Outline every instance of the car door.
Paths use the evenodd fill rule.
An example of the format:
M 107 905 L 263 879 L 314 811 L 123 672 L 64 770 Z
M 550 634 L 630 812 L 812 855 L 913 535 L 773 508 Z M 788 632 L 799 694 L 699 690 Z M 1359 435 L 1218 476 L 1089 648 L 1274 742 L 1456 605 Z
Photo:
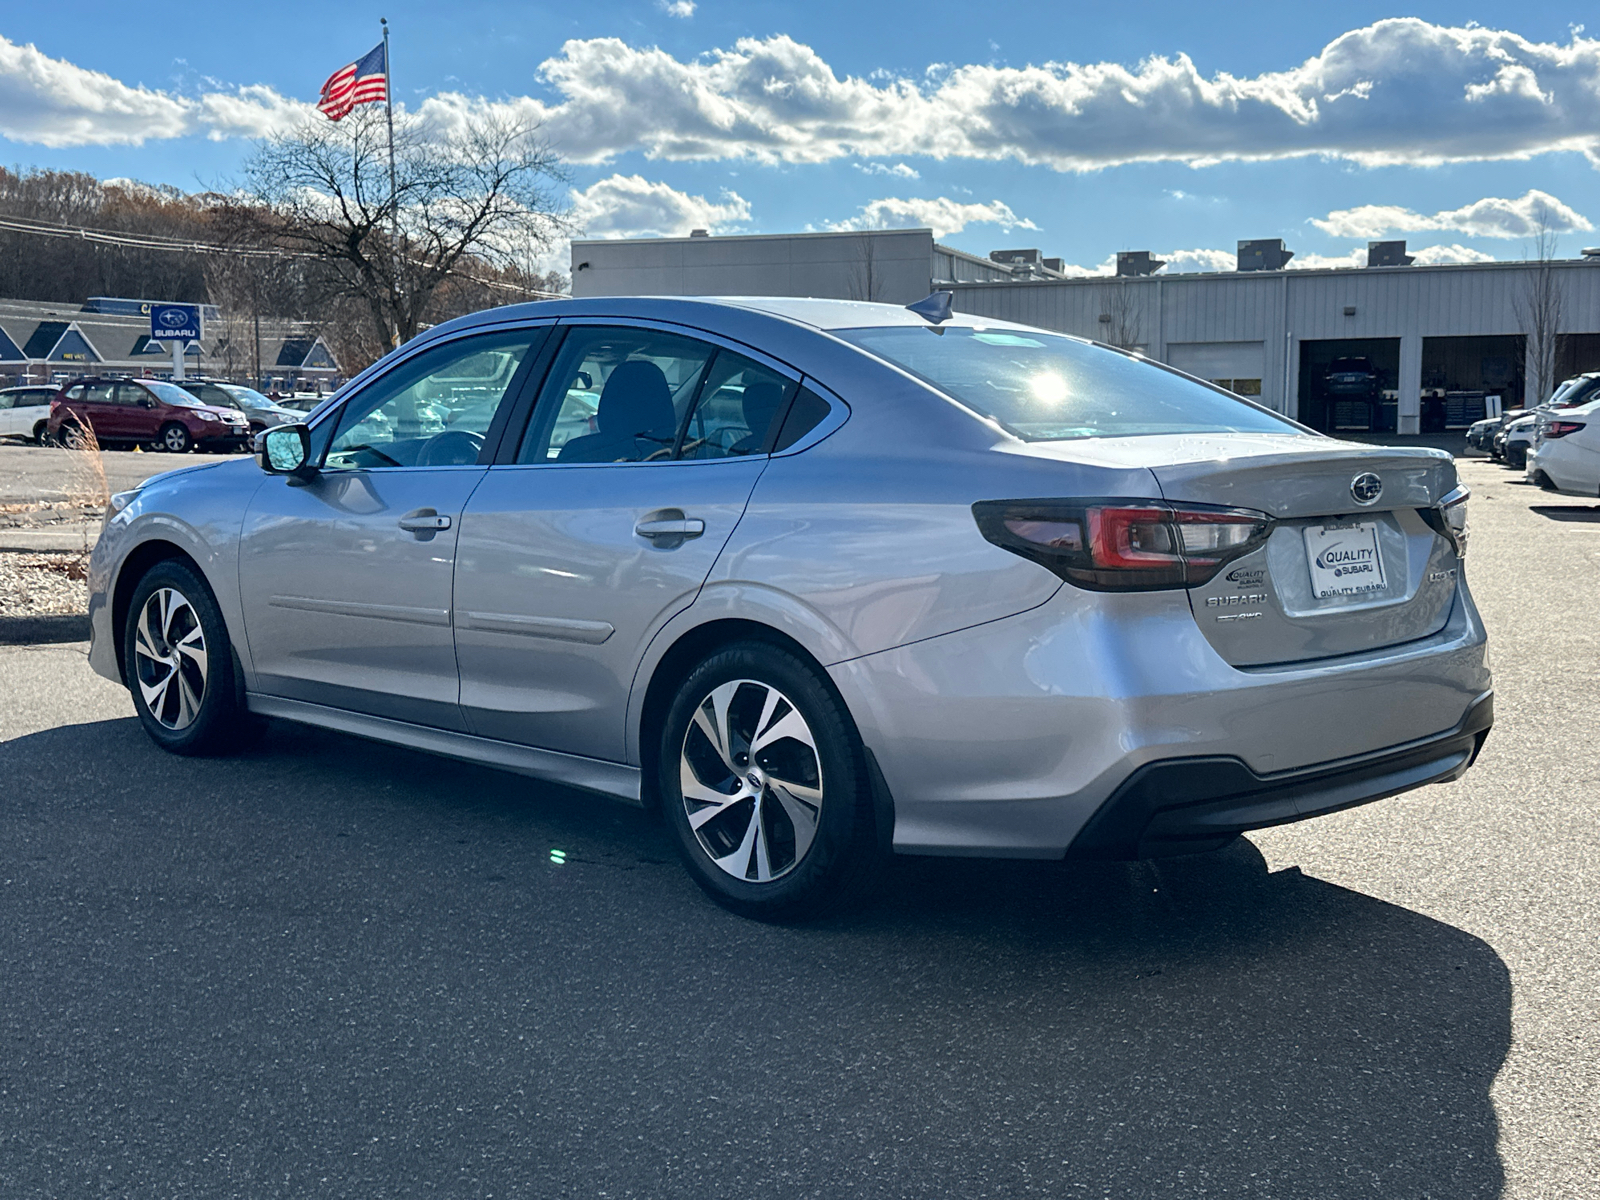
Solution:
M 456 575 L 456 643 L 462 703 L 471 731 L 480 735 L 609 761 L 623 760 L 626 701 L 643 648 L 665 621 L 692 602 L 740 517 L 766 461 L 766 448 L 799 384 L 782 366 L 701 338 L 641 325 L 575 323 L 567 328 L 524 435 L 488 472 L 464 512 Z
M 86 423 L 92 430 L 97 440 L 102 444 L 117 439 L 120 425 L 118 409 L 115 403 L 116 385 L 114 381 L 87 383 L 84 388 L 81 407 Z
M 322 467 L 309 479 L 269 476 L 252 499 L 243 522 L 239 567 L 247 637 L 259 690 L 271 695 L 447 729 L 463 730 L 452 631 L 452 581 L 461 514 L 485 470 L 479 458 L 491 454 L 508 409 L 531 372 L 551 325 L 547 322 L 452 338 L 402 359 L 317 422 L 312 441 Z

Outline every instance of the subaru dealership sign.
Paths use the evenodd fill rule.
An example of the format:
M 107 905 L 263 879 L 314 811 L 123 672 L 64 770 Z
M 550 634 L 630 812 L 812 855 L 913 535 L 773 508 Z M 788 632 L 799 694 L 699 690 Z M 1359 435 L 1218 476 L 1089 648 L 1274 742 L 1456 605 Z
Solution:
M 166 341 L 199 341 L 202 336 L 200 307 L 196 305 L 176 304 L 152 304 L 150 308 L 151 339 Z

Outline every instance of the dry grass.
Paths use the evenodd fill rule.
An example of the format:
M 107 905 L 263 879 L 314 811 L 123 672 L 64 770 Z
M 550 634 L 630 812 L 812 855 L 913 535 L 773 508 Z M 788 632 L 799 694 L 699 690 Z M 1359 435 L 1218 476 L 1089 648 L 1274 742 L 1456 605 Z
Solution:
M 87 611 L 87 555 L 75 552 L 23 553 L 0 553 L 0 616 L 36 616 L 81 613 Z

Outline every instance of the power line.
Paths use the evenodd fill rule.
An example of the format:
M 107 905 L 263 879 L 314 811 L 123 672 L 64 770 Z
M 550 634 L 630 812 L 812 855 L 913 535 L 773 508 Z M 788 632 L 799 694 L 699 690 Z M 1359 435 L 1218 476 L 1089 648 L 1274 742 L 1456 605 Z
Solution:
M 63 240 L 77 240 L 119 248 L 195 254 L 212 254 L 251 259 L 265 258 L 315 260 L 314 255 L 275 248 L 261 248 L 234 246 L 147 234 L 126 234 L 83 226 L 57 225 L 0 215 L 0 230 L 29 234 Z M 541 299 L 565 298 L 562 293 L 527 287 L 498 280 L 486 279 L 464 272 L 457 272 L 459 277 L 486 287 L 497 288 Z

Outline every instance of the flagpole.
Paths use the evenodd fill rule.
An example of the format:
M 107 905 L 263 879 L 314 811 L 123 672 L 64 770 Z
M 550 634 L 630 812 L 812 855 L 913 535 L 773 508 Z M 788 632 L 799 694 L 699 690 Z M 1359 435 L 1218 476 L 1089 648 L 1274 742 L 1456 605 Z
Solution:
M 394 258 L 395 269 L 394 280 L 397 300 L 400 293 L 400 274 L 399 270 L 400 252 L 398 229 L 398 205 L 394 141 L 392 86 L 390 74 L 390 48 L 389 29 L 386 18 L 380 18 L 383 33 L 385 90 L 391 194 L 390 200 L 391 214 L 391 252 Z M 398 347 L 398 329 L 394 329 L 392 337 Z

